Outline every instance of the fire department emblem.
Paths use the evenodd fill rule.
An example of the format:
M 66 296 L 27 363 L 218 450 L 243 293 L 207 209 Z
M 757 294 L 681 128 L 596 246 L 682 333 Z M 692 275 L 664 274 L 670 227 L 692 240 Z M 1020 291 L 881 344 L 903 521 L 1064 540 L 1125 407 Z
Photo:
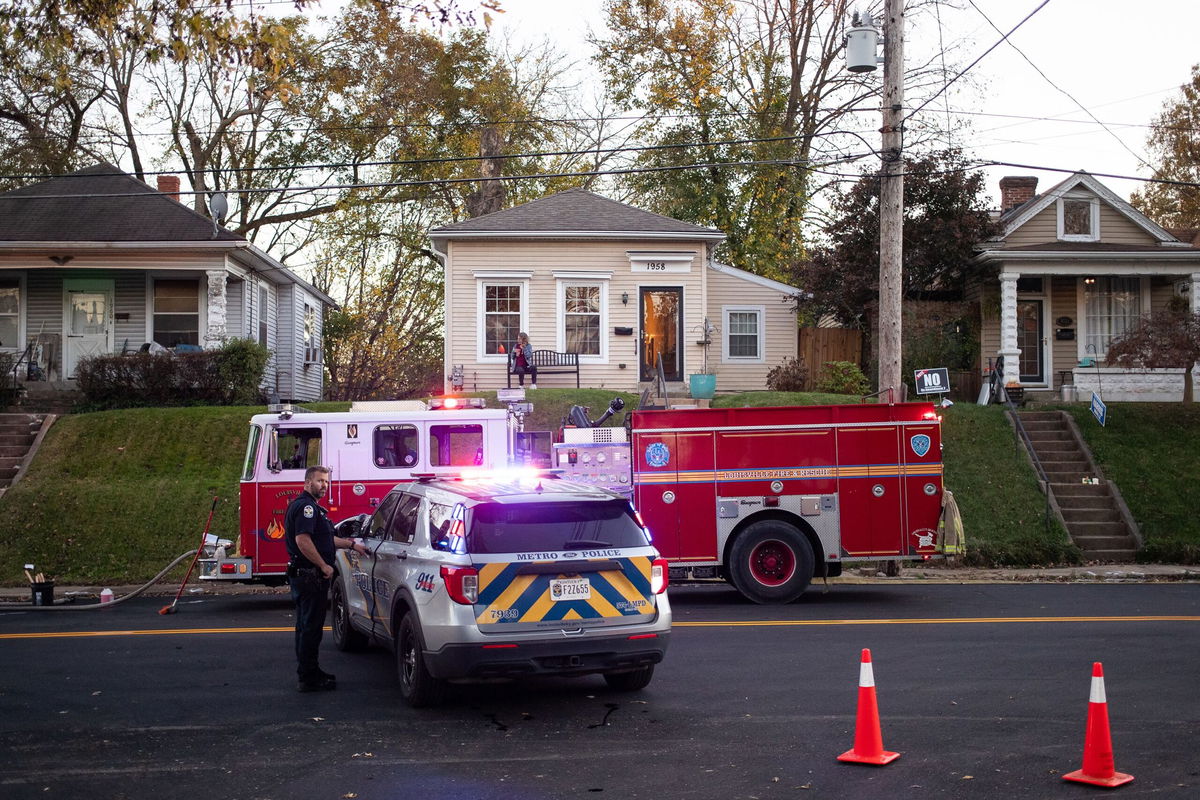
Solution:
M 929 451 L 931 444 L 931 440 L 929 436 L 924 434 L 919 434 L 911 437 L 910 444 L 913 451 L 918 457 L 924 457 Z
M 670 455 L 670 451 L 666 444 L 659 442 L 651 443 L 646 449 L 645 454 L 645 459 L 648 465 L 652 467 L 662 467 L 669 463 Z

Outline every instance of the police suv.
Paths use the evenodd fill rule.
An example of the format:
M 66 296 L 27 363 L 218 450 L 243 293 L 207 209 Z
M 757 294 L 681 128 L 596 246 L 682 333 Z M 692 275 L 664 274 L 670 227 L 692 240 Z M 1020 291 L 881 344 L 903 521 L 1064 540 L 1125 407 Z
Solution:
M 538 674 L 579 675 L 601 673 L 612 688 L 635 691 L 648 685 L 667 648 L 672 617 L 667 597 L 667 566 L 628 500 L 607 490 L 564 481 L 547 472 L 528 470 L 498 474 L 421 476 L 390 491 L 372 515 L 362 515 L 339 524 L 339 536 L 361 536 L 369 552 L 339 551 L 338 571 L 330 593 L 334 641 L 339 650 L 357 650 L 376 640 L 394 648 L 402 696 L 413 707 L 439 703 L 448 682 Z

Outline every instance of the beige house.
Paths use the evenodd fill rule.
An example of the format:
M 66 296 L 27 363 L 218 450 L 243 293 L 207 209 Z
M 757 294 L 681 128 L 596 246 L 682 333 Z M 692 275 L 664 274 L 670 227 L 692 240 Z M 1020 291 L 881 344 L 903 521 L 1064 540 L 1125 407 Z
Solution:
M 1062 384 L 1074 385 L 1082 400 L 1098 389 L 1106 400 L 1177 401 L 1183 397 L 1183 370 L 1126 370 L 1103 365 L 1109 342 L 1135 324 L 1140 316 L 1160 310 L 1173 294 L 1187 298 L 1193 311 L 1200 310 L 1200 249 L 1151 221 L 1086 172 L 1076 173 L 1039 195 L 1035 176 L 1002 178 L 1001 236 L 986 244 L 978 259 L 994 267 L 999 282 L 982 287 L 982 351 L 985 357 L 1003 356 L 1005 383 L 1017 382 L 1029 392 L 1057 392 Z
M 460 367 L 466 390 L 505 387 L 508 383 L 508 356 L 519 331 L 526 331 L 534 348 L 578 355 L 579 375 L 542 371 L 537 382 L 540 388 L 581 386 L 634 392 L 654 381 L 660 359 L 671 397 L 687 395 L 690 374 L 714 373 L 718 391 L 764 390 L 767 371 L 798 352 L 793 287 L 713 261 L 713 250 L 725 236 L 719 231 L 653 214 L 577 188 L 430 232 L 434 250 L 445 264 L 445 373 L 448 379 Z

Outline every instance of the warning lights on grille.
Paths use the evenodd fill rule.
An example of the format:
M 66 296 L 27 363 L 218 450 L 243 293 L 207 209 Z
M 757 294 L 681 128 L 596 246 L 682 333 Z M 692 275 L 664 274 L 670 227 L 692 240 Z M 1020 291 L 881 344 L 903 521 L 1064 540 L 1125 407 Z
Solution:
M 440 572 L 450 597 L 457 603 L 464 605 L 473 605 L 478 599 L 479 575 L 475 568 L 442 566 Z

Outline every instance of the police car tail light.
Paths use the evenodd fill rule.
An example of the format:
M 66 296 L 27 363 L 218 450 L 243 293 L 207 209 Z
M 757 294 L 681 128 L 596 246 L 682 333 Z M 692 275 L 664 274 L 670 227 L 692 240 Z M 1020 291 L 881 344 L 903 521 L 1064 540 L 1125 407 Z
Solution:
M 451 599 L 460 604 L 467 605 L 472 605 L 478 600 L 478 572 L 474 568 L 441 566 L 441 575 Z
M 651 568 L 651 589 L 654 594 L 661 594 L 667 589 L 669 581 L 669 576 L 667 560 L 660 558 L 653 560 Z

